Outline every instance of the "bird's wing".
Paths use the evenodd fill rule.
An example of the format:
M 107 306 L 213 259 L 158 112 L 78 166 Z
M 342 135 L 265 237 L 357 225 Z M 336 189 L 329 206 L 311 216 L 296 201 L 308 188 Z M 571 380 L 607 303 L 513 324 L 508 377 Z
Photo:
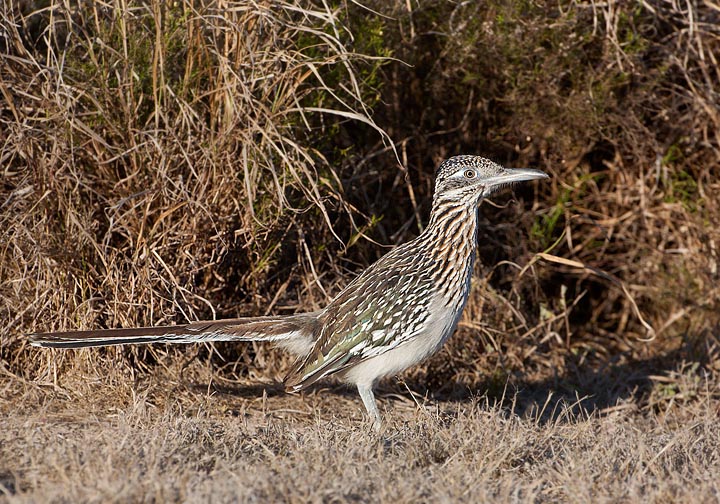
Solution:
M 420 274 L 408 274 L 416 261 L 411 256 L 402 264 L 402 256 L 392 261 L 384 261 L 385 256 L 342 291 L 325 310 L 320 317 L 320 335 L 311 352 L 297 362 L 286 379 L 286 387 L 295 390 L 300 390 L 325 376 L 339 371 L 366 359 L 380 355 L 396 347 L 414 336 L 423 326 L 429 316 L 428 306 L 431 301 L 427 294 L 430 290 L 431 277 Z

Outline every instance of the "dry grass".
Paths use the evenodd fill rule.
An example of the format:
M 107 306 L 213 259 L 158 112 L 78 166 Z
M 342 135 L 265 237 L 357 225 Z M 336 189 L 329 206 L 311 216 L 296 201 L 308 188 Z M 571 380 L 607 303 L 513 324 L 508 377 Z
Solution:
M 380 16 L 353 3 L 178 0 L 178 2 L 4 1 L 0 14 L 0 210 L 0 497 L 10 501 L 261 500 L 344 500 L 703 501 L 718 499 L 720 388 L 720 216 L 718 170 L 720 163 L 720 24 L 713 4 L 590 2 L 367 2 Z M 321 307 L 358 271 L 391 246 L 415 236 L 426 218 L 434 165 L 442 158 L 461 152 L 486 154 L 508 165 L 538 167 L 554 175 L 549 183 L 522 188 L 483 207 L 476 282 L 458 333 L 435 359 L 383 385 L 389 427 L 380 439 L 367 432 L 356 395 L 335 387 L 300 397 L 281 394 L 275 384 L 288 368 L 288 358 L 257 344 L 50 352 L 27 348 L 24 333 L 42 330 L 165 324 L 205 318 L 312 310 Z
M 252 501 L 339 502 L 376 500 L 382 502 L 438 501 L 565 502 L 709 502 L 718 498 L 720 469 L 720 426 L 716 401 L 703 400 L 665 415 L 638 412 L 632 401 L 622 402 L 606 412 L 591 412 L 572 402 L 558 402 L 545 390 L 545 401 L 519 394 L 505 407 L 482 398 L 435 402 L 417 398 L 418 403 L 391 393 L 383 403 L 388 421 L 384 432 L 377 437 L 364 421 L 357 398 L 328 392 L 300 397 L 277 396 L 275 387 L 260 388 L 247 385 L 189 390 L 170 376 L 153 376 L 135 383 L 110 385 L 100 376 L 89 385 L 61 387 L 50 393 L 41 382 L 27 387 L 23 395 L 3 404 L 0 457 L 4 462 L 0 478 L 9 502 L 89 501 L 93 502 L 162 501 L 221 502 Z M 189 383 L 211 379 L 211 373 L 201 371 Z M 717 383 L 704 382 L 701 388 L 717 387 Z

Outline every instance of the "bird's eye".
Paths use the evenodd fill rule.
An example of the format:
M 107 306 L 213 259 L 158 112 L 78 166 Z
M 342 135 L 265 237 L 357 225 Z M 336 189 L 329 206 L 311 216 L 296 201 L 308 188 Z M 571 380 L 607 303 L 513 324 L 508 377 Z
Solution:
M 464 171 L 464 174 L 465 178 L 470 179 L 471 179 L 475 178 L 476 174 L 475 170 L 469 169 L 468 169 Z

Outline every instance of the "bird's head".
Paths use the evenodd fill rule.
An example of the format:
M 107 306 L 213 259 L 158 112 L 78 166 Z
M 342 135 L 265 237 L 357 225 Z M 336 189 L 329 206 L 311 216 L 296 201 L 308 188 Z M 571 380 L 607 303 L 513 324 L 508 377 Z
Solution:
M 437 170 L 435 186 L 435 200 L 452 200 L 461 203 L 478 205 L 481 199 L 506 186 L 519 182 L 548 178 L 547 174 L 539 170 L 522 168 L 505 168 L 483 157 L 471 155 L 463 155 L 450 158 L 441 163 Z

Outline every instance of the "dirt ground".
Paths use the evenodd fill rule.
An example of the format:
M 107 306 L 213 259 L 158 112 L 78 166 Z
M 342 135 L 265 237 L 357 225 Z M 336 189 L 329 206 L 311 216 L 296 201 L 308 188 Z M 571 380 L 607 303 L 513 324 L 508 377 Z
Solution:
M 380 388 L 380 403 L 386 423 L 379 435 L 369 427 L 356 392 L 331 384 L 302 395 L 288 395 L 274 382 L 224 383 L 197 362 L 182 369 L 172 365 L 147 373 L 90 371 L 74 381 L 54 384 L 51 364 L 45 380 L 32 383 L 4 379 L 0 403 L 0 490 L 3 502 L 370 502 L 714 502 L 720 494 L 720 402 L 717 397 L 718 384 L 689 374 L 682 391 L 660 408 L 639 407 L 632 392 L 610 405 L 587 396 L 559 393 L 544 385 L 509 386 L 498 399 L 472 393 L 457 398 L 421 396 L 403 381 L 389 380 Z

